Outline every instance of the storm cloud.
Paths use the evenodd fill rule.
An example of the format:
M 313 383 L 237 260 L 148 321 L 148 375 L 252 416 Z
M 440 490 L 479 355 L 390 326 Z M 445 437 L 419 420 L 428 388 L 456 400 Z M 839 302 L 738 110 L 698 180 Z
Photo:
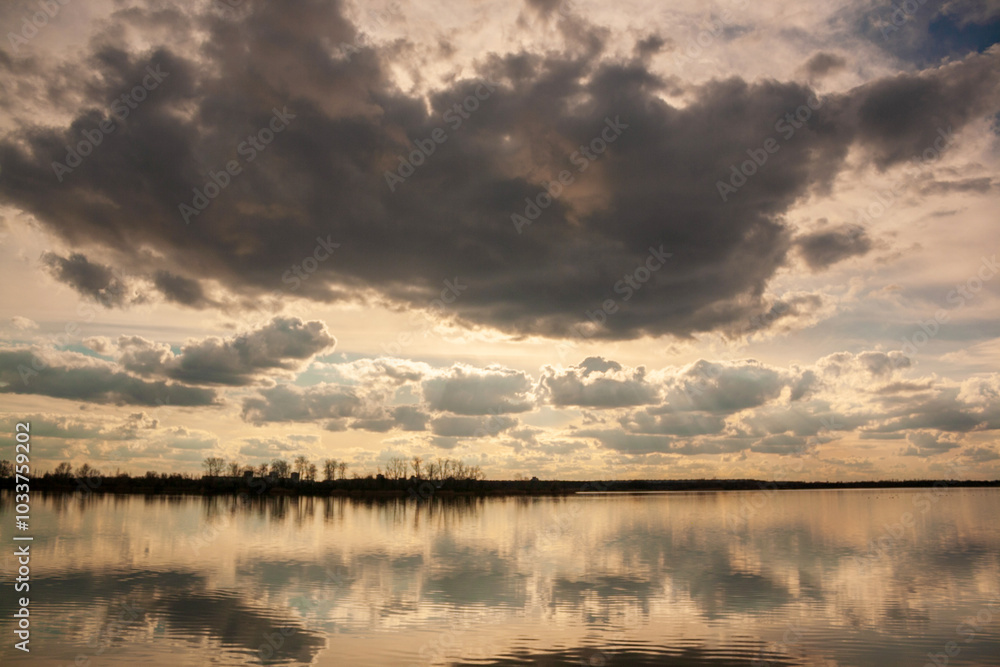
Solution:
M 26 61 L 14 55 L 13 82 L 60 70 L 68 90 L 50 103 L 74 115 L 66 124 L 28 126 L 0 141 L 0 194 L 89 255 L 45 256 L 57 278 L 98 299 L 114 293 L 115 283 L 100 266 L 113 263 L 148 278 L 166 299 L 195 309 L 206 306 L 205 280 L 245 299 L 275 293 L 287 271 L 310 257 L 317 237 L 341 244 L 337 253 L 302 281 L 297 296 L 324 302 L 359 300 L 373 291 L 390 302 L 422 309 L 440 295 L 442 281 L 456 277 L 467 286 L 450 305 L 458 320 L 519 335 L 570 336 L 599 305 L 622 294 L 618 285 L 642 267 L 650 248 L 663 247 L 673 256 L 592 336 L 615 339 L 732 330 L 768 308 L 762 294 L 796 243 L 794 230 L 782 215 L 802 196 L 829 188 L 853 145 L 866 152 L 882 167 L 919 157 L 944 132 L 958 131 L 997 101 L 997 49 L 920 72 L 902 74 L 824 97 L 805 123 L 794 120 L 818 94 L 801 83 L 731 77 L 689 86 L 655 73 L 641 60 L 624 60 L 606 53 L 603 32 L 581 21 L 574 24 L 586 49 L 486 56 L 475 73 L 437 88 L 425 100 L 401 91 L 389 75 L 395 52 L 364 45 L 337 3 L 247 3 L 230 16 L 172 6 L 170 41 L 147 31 L 152 11 L 137 8 L 114 16 L 78 61 Z M 768 138 L 781 139 L 780 150 L 724 202 L 716 191 Z M 114 117 L 114 100 L 142 80 L 150 66 L 170 74 L 124 120 Z M 117 127 L 60 184 L 52 169 L 105 120 Z M 838 251 L 816 250 L 808 237 L 797 242 L 813 269 L 864 250 L 862 239 Z M 155 46 L 133 51 L 107 37 L 128 28 L 147 33 Z M 208 204 L 186 225 L 178 209 L 201 197 Z M 539 210 L 530 226 L 517 228 L 511 217 L 533 211 Z M 409 172 L 414 171 L 391 191 L 385 174 Z M 279 111 L 288 119 L 280 134 L 268 129 Z M 348 55 L 331 44 L 361 44 Z M 438 128 L 447 134 L 444 144 L 429 139 Z M 131 252 L 139 246 L 157 249 L 146 257 Z M 556 5 L 540 1 L 536 10 L 549 14 Z M 573 180 L 555 191 L 561 172 Z M 687 103 L 666 102 L 668 95 L 683 95 Z M 125 297 L 111 297 L 108 305 L 124 306 Z M 421 156 L 429 140 L 435 152 Z

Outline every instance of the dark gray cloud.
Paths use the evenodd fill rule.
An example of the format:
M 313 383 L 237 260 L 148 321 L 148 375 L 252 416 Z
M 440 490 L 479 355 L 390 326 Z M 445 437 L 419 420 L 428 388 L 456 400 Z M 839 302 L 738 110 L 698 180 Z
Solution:
M 216 393 L 209 389 L 185 386 L 164 381 L 147 381 L 128 374 L 112 363 L 73 353 L 46 353 L 23 349 L 0 350 L 0 393 L 36 394 L 59 398 L 105 404 L 138 405 L 206 406 L 216 404 Z
M 296 370 L 315 355 L 333 350 L 337 340 L 329 333 L 324 322 L 316 321 L 304 322 L 298 318 L 276 317 L 260 328 L 226 339 L 211 337 L 184 346 L 172 364 L 168 365 L 167 374 L 172 378 L 195 384 L 243 385 L 251 383 L 257 375 L 282 370 Z
M 192 384 L 208 384 L 237 386 L 251 384 L 266 375 L 281 371 L 296 371 L 316 355 L 333 350 L 336 340 L 321 321 L 304 322 L 298 318 L 277 317 L 255 329 L 227 338 L 211 337 L 189 342 L 175 355 L 168 345 L 156 343 L 137 336 L 123 336 L 118 339 L 119 362 L 125 369 L 143 376 L 162 376 Z
M 468 285 L 450 306 L 458 319 L 519 334 L 567 336 L 607 299 L 618 299 L 619 309 L 594 336 L 614 339 L 732 329 L 762 310 L 766 285 L 787 260 L 795 236 L 782 215 L 803 195 L 828 188 L 857 141 L 883 166 L 921 154 L 942 127 L 958 130 L 995 100 L 997 53 L 977 55 L 937 70 L 903 75 L 830 97 L 734 195 L 721 202 L 715 186 L 769 137 L 782 138 L 775 124 L 815 95 L 807 86 L 776 81 L 717 80 L 682 90 L 690 101 L 681 108 L 662 101 L 660 93 L 682 89 L 652 73 L 641 61 L 621 61 L 602 55 L 603 32 L 574 21 L 575 39 L 587 49 L 483 57 L 480 71 L 494 84 L 459 78 L 424 99 L 402 93 L 388 74 L 395 46 L 382 53 L 363 45 L 348 58 L 329 44 L 356 43 L 356 29 L 342 17 L 338 3 L 246 3 L 230 18 L 186 8 L 171 9 L 168 40 L 147 9 L 119 13 L 94 35 L 90 50 L 74 61 L 58 63 L 12 55 L 14 81 L 57 73 L 68 89 L 47 99 L 54 111 L 70 111 L 74 120 L 65 126 L 28 125 L 0 141 L 1 195 L 95 258 L 146 274 L 152 262 L 135 248 L 157 248 L 153 277 L 160 291 L 177 303 L 203 307 L 202 282 L 213 281 L 243 298 L 255 298 L 282 288 L 281 277 L 312 254 L 318 237 L 341 245 L 299 288 L 297 295 L 323 302 L 357 298 L 370 289 L 401 305 L 423 307 L 440 295 L 445 278 Z M 276 110 L 295 117 L 188 225 L 179 212 L 229 160 L 242 159 L 239 146 L 269 123 Z M 510 219 L 565 169 L 575 181 L 519 235 Z M 170 75 L 122 122 L 112 116 L 113 100 L 142 80 L 147 67 L 160 67 Z M 59 183 L 52 166 L 104 120 L 116 121 L 116 129 Z M 384 176 L 440 127 L 448 138 L 392 193 Z M 616 288 L 662 244 L 674 256 L 626 301 Z M 101 275 L 77 262 L 52 260 L 59 274 L 93 295 L 107 289 Z M 142 52 L 127 51 L 112 36 L 132 29 L 148 36 L 154 47 Z M 447 111 L 469 99 L 480 106 L 456 129 Z M 592 162 L 580 157 L 582 146 L 602 144 L 601 133 L 616 140 Z M 536 7 L 551 12 L 555 2 L 542 1 Z
M 155 273 L 153 277 L 155 287 L 165 296 L 167 300 L 173 302 L 192 307 L 205 307 L 210 305 L 199 282 L 161 269 Z
M 816 77 L 821 77 L 829 73 L 843 68 L 846 64 L 846 59 L 834 53 L 822 52 L 818 52 L 811 57 L 806 63 L 805 68 L 810 75 Z
M 103 305 L 108 308 L 123 307 L 144 301 L 145 298 L 137 293 L 134 287 L 129 285 L 129 280 L 120 272 L 109 266 L 89 261 L 85 255 L 78 253 L 71 254 L 67 259 L 54 253 L 46 252 L 41 256 L 41 261 L 55 279 L 68 285 L 82 295 Z
M 800 253 L 812 271 L 818 271 L 826 268 L 833 264 L 853 256 L 864 256 L 872 247 L 872 242 L 863 228 L 847 225 L 831 229 L 824 229 L 797 237 L 795 242 Z
M 856 119 L 856 138 L 871 154 L 877 167 L 884 168 L 906 161 L 939 155 L 950 145 L 954 133 L 972 119 L 995 112 L 998 101 L 997 71 L 1000 49 L 994 48 L 989 53 L 972 55 L 964 60 L 914 74 L 902 74 L 865 84 L 844 100 L 845 106 Z

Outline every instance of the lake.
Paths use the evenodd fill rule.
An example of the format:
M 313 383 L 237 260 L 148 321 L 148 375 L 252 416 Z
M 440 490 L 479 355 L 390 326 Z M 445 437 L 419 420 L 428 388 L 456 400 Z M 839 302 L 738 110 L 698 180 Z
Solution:
M 14 649 L 13 543 L 13 494 L 0 493 L 4 583 L 0 597 L 0 655 L 2 664 L 63 665 L 486 665 L 592 666 L 680 665 L 1000 665 L 1000 489 L 928 489 L 719 492 L 374 502 L 337 498 L 162 497 L 34 494 L 31 510 L 30 655 Z

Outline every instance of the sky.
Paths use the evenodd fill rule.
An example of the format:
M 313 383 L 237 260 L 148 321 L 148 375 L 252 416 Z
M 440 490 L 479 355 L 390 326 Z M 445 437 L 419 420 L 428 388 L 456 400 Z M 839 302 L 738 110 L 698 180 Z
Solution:
M 299 456 L 347 461 L 350 473 L 368 474 L 394 457 L 459 458 L 493 478 L 745 478 L 831 480 L 1000 477 L 1000 247 L 1000 2 L 949 0 L 790 2 L 625 0 L 609 4 L 583 0 L 338 2 L 318 1 L 33 0 L 0 6 L 0 431 L 12 450 L 15 423 L 30 421 L 36 469 L 66 461 L 107 471 L 198 472 L 209 455 L 249 464 Z

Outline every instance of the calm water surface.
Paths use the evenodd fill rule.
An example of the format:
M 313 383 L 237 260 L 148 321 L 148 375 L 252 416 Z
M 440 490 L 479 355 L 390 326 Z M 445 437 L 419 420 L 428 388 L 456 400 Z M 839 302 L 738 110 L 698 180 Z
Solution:
M 0 597 L 0 663 L 45 665 L 403 665 L 607 665 L 914 665 L 967 665 L 1000 665 L 1000 489 L 947 489 L 935 496 L 930 490 L 868 490 L 579 496 L 567 499 L 511 499 L 373 503 L 321 498 L 268 498 L 246 505 L 232 497 L 32 496 L 31 656 L 13 650 L 13 497 L 5 491 L 0 497 L 4 583 Z

